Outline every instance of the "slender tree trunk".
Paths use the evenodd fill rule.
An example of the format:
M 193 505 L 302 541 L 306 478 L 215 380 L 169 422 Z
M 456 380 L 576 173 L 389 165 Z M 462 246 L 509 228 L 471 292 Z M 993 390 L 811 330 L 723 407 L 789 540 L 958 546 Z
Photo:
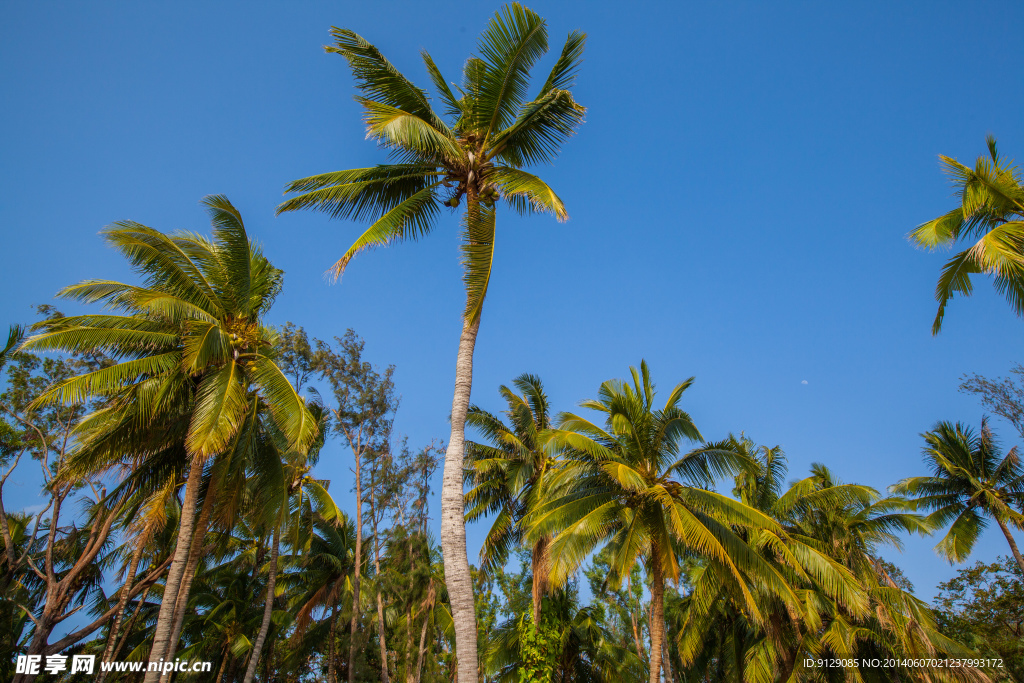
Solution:
M 421 683 L 422 674 L 426 648 L 426 636 L 431 615 L 431 611 L 436 594 L 434 588 L 432 580 L 429 586 L 427 599 L 425 604 L 424 615 L 424 621 L 422 626 L 420 635 L 418 656 L 414 683 Z
M 457 358 L 455 386 L 451 416 L 451 433 L 445 456 L 441 502 L 441 537 L 445 575 L 452 612 L 455 634 L 458 680 L 469 683 L 476 680 L 478 668 L 477 647 L 477 634 L 473 586 L 466 544 L 463 480 L 465 425 L 471 391 L 473 354 L 480 323 L 479 315 L 475 321 L 464 322 Z
M 413 636 L 414 614 L 413 604 L 410 599 L 407 612 L 407 627 L 404 672 L 404 676 L 406 683 L 414 683 L 414 676 L 412 668 L 413 660 Z
M 187 612 L 191 585 L 194 579 L 197 568 L 202 556 L 216 495 L 216 489 L 219 484 L 219 477 L 220 468 L 214 466 L 206 495 L 194 526 L 187 564 L 179 585 L 175 603 L 174 618 L 171 634 L 164 657 L 166 661 L 172 660 L 176 653 L 185 616 Z M 171 673 L 161 675 L 160 681 L 167 683 L 172 677 Z
M 374 551 L 374 562 L 376 581 L 376 598 L 378 622 L 378 637 L 381 656 L 381 683 L 390 683 L 390 679 L 385 634 L 384 612 L 380 586 L 381 577 L 379 547 L 379 540 L 377 529 L 376 502 L 374 489 L 374 479 L 371 477 L 371 518 L 373 527 Z
M 327 683 L 337 683 L 336 672 L 336 659 L 335 650 L 336 638 L 337 616 L 337 604 L 332 604 L 332 613 L 330 625 L 330 636 L 328 656 L 328 664 Z
M 225 647 L 223 651 L 221 664 L 218 671 L 216 679 L 217 683 L 219 683 L 222 681 L 225 671 L 227 662 L 230 656 L 229 650 Z
M 281 522 L 280 519 L 274 529 L 272 545 L 268 571 L 268 578 L 266 603 L 260 630 L 252 651 L 244 678 L 242 683 L 252 683 L 256 672 L 260 655 L 268 634 L 272 616 L 279 550 Z
M 118 635 L 127 606 L 130 592 L 145 545 L 145 538 L 136 539 L 137 545 L 132 555 L 125 583 L 122 587 L 118 603 L 118 609 L 110 629 L 106 645 L 101 661 L 111 661 L 114 648 L 118 639 Z M 108 672 L 101 668 L 97 683 L 102 683 L 106 678 Z
M 353 585 L 352 611 L 350 621 L 350 635 L 348 669 L 348 683 L 354 683 L 355 677 L 355 664 L 359 610 L 362 542 L 362 506 L 361 485 L 361 454 L 357 448 L 355 452 L 356 525 L 355 563 Z
M 651 552 L 652 556 L 651 613 L 650 618 L 651 651 L 650 660 L 650 672 L 649 683 L 659 683 L 662 654 L 662 645 L 664 634 L 664 579 L 657 544 L 652 542 Z
M 373 526 L 374 536 L 374 574 L 376 579 L 375 584 L 377 596 L 377 637 L 381 650 L 381 683 L 391 683 L 391 677 L 388 672 L 387 657 L 387 643 L 384 638 L 384 603 L 381 599 L 381 551 L 380 538 L 377 534 L 377 478 L 373 471 L 377 466 L 372 466 L 370 477 L 370 522 Z
M 179 587 L 185 571 L 194 528 L 195 512 L 202 476 L 202 467 L 197 462 L 193 462 L 185 489 L 180 522 L 173 559 L 169 569 L 164 592 L 162 598 L 152 645 L 148 662 L 158 662 L 167 652 L 173 626 L 174 612 Z M 160 672 L 155 670 L 147 670 L 144 683 L 157 683 L 160 677 Z
M 532 550 L 531 562 L 532 566 L 532 588 L 533 616 L 534 624 L 539 627 L 541 620 L 542 599 L 548 593 L 549 553 L 550 537 L 545 536 L 538 540 Z
M 120 637 L 110 657 L 111 662 L 117 659 L 135 624 L 145 604 L 150 588 L 147 587 L 139 598 L 138 605 L 132 615 L 124 629 L 124 635 Z
M 277 640 L 272 638 L 269 643 L 264 678 L 264 683 L 272 683 L 276 678 L 275 674 L 276 672 L 273 665 L 273 659 L 275 647 Z
M 663 642 L 663 651 L 662 649 L 664 677 L 665 683 L 674 683 L 674 678 L 672 672 L 670 655 L 671 651 L 668 638 L 668 629 L 665 630 L 666 636 Z
M 1018 564 L 1024 573 L 1024 560 L 1013 537 L 1011 532 L 1004 521 L 997 518 L 996 521 L 1005 537 Z
M 405 653 L 406 653 L 404 671 L 406 683 L 414 683 L 415 676 L 413 672 L 413 641 L 414 607 L 413 597 L 414 593 L 414 579 L 416 556 L 412 539 L 412 534 L 411 530 L 407 537 L 407 548 L 409 559 L 409 569 L 408 600 L 406 644 Z
M 390 683 L 390 679 L 386 643 L 384 629 L 384 614 L 382 598 L 378 587 L 376 595 L 380 651 L 382 660 L 381 663 L 381 679 L 382 683 Z
M 640 624 L 639 623 L 639 618 L 635 612 L 630 611 L 630 616 L 632 627 L 634 641 L 639 659 L 642 661 L 647 659 L 647 653 L 642 641 Z

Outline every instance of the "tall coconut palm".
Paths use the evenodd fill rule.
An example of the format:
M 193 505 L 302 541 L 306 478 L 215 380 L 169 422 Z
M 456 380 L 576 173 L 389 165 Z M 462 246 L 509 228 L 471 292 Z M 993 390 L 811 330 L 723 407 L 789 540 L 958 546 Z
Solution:
M 952 245 L 961 241 L 977 240 L 966 249 L 956 254 L 946 263 L 935 289 L 935 298 L 940 303 L 932 328 L 933 335 L 939 333 L 947 302 L 958 293 L 968 297 L 972 292 L 971 276 L 980 273 L 993 274 L 995 289 L 1005 296 L 1017 316 L 1024 316 L 1024 185 L 1018 169 L 998 154 L 995 139 L 990 135 L 987 139 L 988 156 L 983 155 L 978 158 L 973 169 L 945 156 L 939 156 L 958 193 L 962 204 L 949 212 L 917 227 L 909 236 L 915 244 L 931 249 Z
M 584 110 L 569 92 L 581 59 L 585 35 L 572 32 L 547 79 L 532 98 L 528 94 L 529 72 L 548 48 L 547 26 L 540 16 L 516 3 L 499 10 L 479 39 L 478 53 L 466 62 L 457 96 L 426 51 L 421 54 L 443 107 L 443 116 L 434 112 L 426 93 L 405 77 L 371 44 L 351 30 L 334 28 L 335 45 L 325 48 L 346 58 L 362 94 L 356 98 L 364 110 L 368 136 L 389 151 L 394 163 L 322 174 L 291 182 L 286 191 L 301 193 L 280 205 L 279 212 L 312 209 L 340 218 L 371 221 L 371 225 L 344 253 L 332 270 L 337 277 L 359 251 L 424 236 L 434 228 L 443 206 L 457 208 L 464 198 L 462 257 L 467 298 L 457 359 L 450 436 L 446 451 L 442 496 L 442 543 L 446 575 L 456 626 L 460 679 L 471 680 L 477 672 L 476 635 L 472 584 L 465 542 L 463 483 L 464 429 L 472 382 L 472 362 L 483 302 L 490 282 L 494 251 L 496 207 L 501 199 L 516 213 L 548 212 L 561 221 L 569 217 L 562 201 L 544 181 L 521 168 L 551 161 L 583 120 Z
M 466 497 L 467 507 L 466 519 L 471 522 L 487 514 L 497 514 L 481 549 L 481 568 L 485 570 L 506 564 L 510 551 L 522 543 L 524 536 L 523 518 L 551 493 L 547 485 L 551 471 L 558 465 L 557 448 L 547 436 L 551 427 L 548 400 L 540 379 L 530 374 L 522 374 L 512 381 L 519 394 L 503 384 L 498 390 L 509 407 L 505 412 L 509 423 L 475 405 L 470 407 L 466 424 L 486 436 L 489 445 L 467 442 L 467 454 L 470 461 L 467 476 L 473 487 Z M 542 535 L 534 541 L 531 548 L 532 588 L 532 606 L 534 623 L 539 624 L 542 598 L 548 591 L 549 556 L 550 536 Z
M 552 485 L 568 492 L 539 507 L 528 519 L 531 538 L 557 530 L 551 545 L 553 585 L 562 584 L 599 543 L 611 547 L 612 582 L 626 576 L 641 561 L 646 565 L 651 593 L 649 683 L 658 683 L 662 664 L 665 583 L 679 580 L 681 553 L 693 554 L 723 566 L 735 580 L 739 596 L 755 614 L 758 610 L 744 576 L 753 575 L 782 594 L 789 590 L 781 576 L 743 542 L 733 528 L 748 527 L 780 532 L 778 524 L 757 510 L 708 490 L 716 478 L 736 471 L 748 463 L 735 450 L 704 446 L 681 455 L 681 443 L 703 439 L 689 415 L 677 405 L 692 382 L 692 377 L 673 388 L 662 409 L 655 406 L 655 390 L 646 362 L 631 369 L 632 383 L 612 379 L 601 385 L 598 399 L 585 401 L 580 405 L 604 413 L 605 428 L 575 414 L 565 414 L 553 437 L 566 448 L 567 463 L 554 475 Z
M 84 419 L 81 430 L 87 437 L 76 466 L 102 468 L 129 455 L 141 461 L 153 455 L 177 449 L 188 463 L 180 526 L 164 592 L 149 661 L 172 657 L 176 648 L 175 626 L 187 604 L 189 555 L 202 551 L 192 542 L 203 471 L 222 454 L 238 449 L 241 435 L 252 432 L 256 414 L 265 409 L 296 448 L 305 448 L 316 435 L 316 424 L 304 402 L 275 362 L 277 332 L 261 323 L 281 288 L 282 275 L 249 239 L 239 213 L 224 196 L 209 196 L 203 200 L 213 222 L 213 240 L 185 232 L 167 234 L 134 222 L 117 223 L 102 232 L 108 243 L 121 252 L 144 282 L 139 286 L 108 280 L 88 280 L 60 291 L 60 296 L 86 303 L 102 303 L 112 312 L 67 317 L 41 323 L 41 331 L 26 342 L 26 348 L 72 352 L 104 351 L 118 361 L 114 365 L 68 379 L 44 394 L 38 401 L 70 402 L 89 397 L 104 398 L 104 407 Z M 155 683 L 160 672 L 148 671 L 145 681 Z
M 932 511 L 928 521 L 938 529 L 950 524 L 948 531 L 936 547 L 936 551 L 951 562 L 960 562 L 967 558 L 977 539 L 991 518 L 997 523 L 1020 567 L 1024 572 L 1024 559 L 1013 537 L 1011 528 L 1024 529 L 1024 468 L 1016 447 L 1003 455 L 985 420 L 979 433 L 960 423 L 940 422 L 933 430 L 922 435 L 926 442 L 923 452 L 925 464 L 932 470 L 930 476 L 911 477 L 901 481 L 893 487 L 894 492 L 913 496 L 920 508 Z

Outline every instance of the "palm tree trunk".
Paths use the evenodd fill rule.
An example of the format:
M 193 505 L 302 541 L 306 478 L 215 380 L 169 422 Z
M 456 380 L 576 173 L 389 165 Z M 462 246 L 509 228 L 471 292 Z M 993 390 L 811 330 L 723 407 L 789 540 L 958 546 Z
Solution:
M 544 536 L 533 547 L 531 560 L 533 577 L 532 584 L 533 616 L 534 624 L 539 628 L 541 620 L 542 599 L 548 593 L 549 551 L 550 537 Z
M 117 659 L 133 628 L 145 604 L 146 599 L 150 590 L 148 586 L 140 596 L 138 601 L 138 605 L 132 615 L 125 627 L 123 636 L 120 637 L 110 657 L 111 662 Z
M 121 593 L 118 603 L 118 608 L 109 632 L 107 642 L 102 657 L 101 662 L 110 661 L 116 643 L 118 639 L 118 635 L 127 606 L 130 590 L 134 581 L 145 545 L 144 538 L 136 539 L 137 545 L 133 552 L 125 582 L 121 589 Z M 103 683 L 108 672 L 102 668 L 96 683 Z
M 1024 560 L 1013 537 L 1011 532 L 1004 521 L 998 518 L 995 519 L 1005 537 L 1018 564 L 1024 573 Z
M 194 528 L 195 512 L 202 476 L 202 466 L 194 461 L 186 484 L 182 507 L 180 524 L 175 546 L 174 557 L 168 571 L 164 594 L 162 598 L 152 645 L 148 662 L 158 662 L 167 652 L 173 625 L 175 607 L 179 587 L 185 571 Z M 160 677 L 160 671 L 148 669 L 143 683 L 157 683 Z
M 274 530 L 268 574 L 267 594 L 263 617 L 259 634 L 253 648 L 244 678 L 242 683 L 252 683 L 256 670 L 262 649 L 268 634 L 272 616 L 279 549 L 281 524 L 280 519 Z
M 662 654 L 662 645 L 664 634 L 664 579 L 657 544 L 652 542 L 651 554 L 652 558 L 651 611 L 650 622 L 651 647 L 650 652 L 650 672 L 649 683 L 659 683 Z
M 216 496 L 215 489 L 219 481 L 219 467 L 212 470 L 206 496 L 194 526 L 186 567 L 178 588 L 175 602 L 173 626 L 164 659 L 169 662 L 175 656 L 188 604 L 190 589 L 199 563 L 203 555 L 202 550 L 205 540 Z M 171 680 L 171 672 L 160 676 L 160 681 L 166 683 Z
M 477 634 L 473 588 L 466 544 L 463 480 L 465 425 L 471 391 L 473 355 L 480 322 L 480 315 L 474 321 L 465 321 L 460 340 L 456 368 L 455 388 L 451 416 L 451 433 L 445 455 L 441 503 L 441 538 L 445 576 L 452 612 L 455 633 L 458 679 L 466 683 L 476 681 L 478 668 L 477 653 Z
M 227 662 L 230 655 L 227 647 L 223 648 L 222 660 L 216 678 L 217 683 L 221 683 L 223 676 L 225 672 Z
M 674 683 L 674 678 L 672 672 L 670 657 L 671 649 L 669 645 L 669 641 L 667 636 L 668 631 L 666 628 L 666 637 L 663 646 L 662 657 L 663 655 L 663 661 L 664 677 L 665 683 Z
M 355 677 L 355 664 L 360 593 L 361 560 L 362 542 L 362 516 L 361 471 L 360 454 L 357 447 L 355 454 L 356 465 L 355 470 L 356 514 L 356 540 L 355 547 L 352 609 L 350 621 L 350 635 L 348 669 L 348 683 L 354 683 Z

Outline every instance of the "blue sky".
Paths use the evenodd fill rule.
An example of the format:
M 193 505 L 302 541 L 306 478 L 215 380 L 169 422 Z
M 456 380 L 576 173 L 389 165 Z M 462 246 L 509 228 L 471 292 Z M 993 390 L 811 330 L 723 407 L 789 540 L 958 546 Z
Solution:
M 663 390 L 695 374 L 683 405 L 711 440 L 741 431 L 761 443 L 784 446 L 794 479 L 822 460 L 844 479 L 884 487 L 921 471 L 919 434 L 941 419 L 979 423 L 983 409 L 956 389 L 962 374 L 1003 375 L 1017 360 L 1022 324 L 982 280 L 972 298 L 951 303 L 942 335 L 932 338 L 933 288 L 945 256 L 912 249 L 904 236 L 916 225 L 954 206 L 937 154 L 972 162 L 992 132 L 1008 157 L 1024 155 L 1023 5 L 1016 3 L 649 3 L 623 8 L 619 3 L 530 3 L 548 22 L 554 52 L 573 28 L 589 33 L 576 99 L 588 107 L 587 121 L 554 166 L 539 170 L 565 201 L 572 220 L 500 216 L 495 269 L 476 354 L 473 401 L 498 411 L 497 387 L 525 370 L 542 376 L 557 409 L 569 409 L 645 357 Z M 59 288 L 87 277 L 130 277 L 123 262 L 100 242 L 96 231 L 115 220 L 132 219 L 163 230 L 210 228 L 197 202 L 206 194 L 226 193 L 287 279 L 270 322 L 293 321 L 323 339 L 352 328 L 365 338 L 368 359 L 394 365 L 402 404 L 395 427 L 415 445 L 446 438 L 462 305 L 456 215 L 446 216 L 428 239 L 360 255 L 339 284 L 329 285 L 323 274 L 358 233 L 358 226 L 313 214 L 273 215 L 285 182 L 316 173 L 375 164 L 384 157 L 364 136 L 349 74 L 342 58 L 322 52 L 332 24 L 358 31 L 417 83 L 428 83 L 418 52 L 427 48 L 453 81 L 497 3 L 9 3 L 0 31 L 5 104 L 0 113 L 1 324 L 31 320 L 31 304 L 48 303 Z M 903 556 L 888 552 L 926 597 L 955 572 L 930 551 L 935 539 L 909 540 Z M 335 443 L 322 459 L 321 473 L 345 502 L 350 455 Z M 35 504 L 29 468 L 6 487 L 19 506 Z M 986 533 L 973 557 L 988 560 L 1008 550 L 998 531 Z M 477 548 L 484 529 L 473 527 L 469 545 Z

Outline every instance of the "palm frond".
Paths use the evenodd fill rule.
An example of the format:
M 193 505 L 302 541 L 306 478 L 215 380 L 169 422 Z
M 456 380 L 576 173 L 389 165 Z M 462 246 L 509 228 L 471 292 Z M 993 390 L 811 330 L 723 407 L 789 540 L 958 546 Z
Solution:
M 496 215 L 493 208 L 477 204 L 465 213 L 464 232 L 461 249 L 464 273 L 463 280 L 466 288 L 467 298 L 464 319 L 469 323 L 476 321 L 480 315 L 491 277 L 494 254 L 495 226 Z

